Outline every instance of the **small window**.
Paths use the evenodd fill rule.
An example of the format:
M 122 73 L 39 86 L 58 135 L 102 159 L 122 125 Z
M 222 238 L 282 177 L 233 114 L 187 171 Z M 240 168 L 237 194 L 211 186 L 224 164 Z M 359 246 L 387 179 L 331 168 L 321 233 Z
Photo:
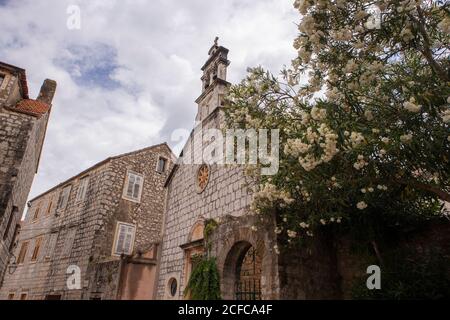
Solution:
M 144 179 L 142 175 L 136 173 L 130 172 L 128 172 L 123 195 L 124 198 L 135 202 L 140 202 L 142 192 L 143 182 Z
M 28 298 L 28 293 L 21 293 L 20 298 L 20 300 L 27 300 Z
M 41 247 L 42 241 L 42 237 L 40 237 L 36 239 L 35 246 L 33 251 L 33 255 L 32 256 L 31 261 L 34 262 L 38 260 Z
M 8 296 L 8 300 L 14 300 L 15 294 L 16 293 L 9 293 Z
M 17 264 L 21 264 L 24 263 L 26 256 L 28 248 L 28 246 L 29 242 L 27 241 L 25 242 L 23 242 L 21 247 L 20 250 L 17 261 Z
M 127 255 L 131 255 L 133 250 L 134 245 L 135 233 L 136 228 L 134 225 L 120 222 L 117 223 L 113 253 L 113 255 L 119 255 L 123 254 Z
M 3 86 L 2 86 L 5 76 L 2 74 L 0 74 L 0 86 L 3 90 Z
M 81 179 L 79 185 L 76 197 L 76 202 L 80 202 L 83 201 L 86 195 L 88 186 L 89 184 L 89 176 L 88 176 Z
M 172 297 L 175 297 L 177 293 L 178 286 L 177 281 L 175 278 L 171 278 L 169 281 L 168 286 L 169 284 L 169 292 Z
M 65 209 L 67 205 L 69 198 L 71 189 L 71 185 L 64 187 L 60 195 L 57 207 L 57 209 Z
M 16 224 L 13 236 L 11 243 L 10 241 L 9 252 L 13 253 L 12 252 L 15 247 L 16 247 L 17 243 L 17 239 L 20 233 L 21 226 L 18 222 L 18 224 Z
M 53 197 L 52 197 L 49 202 L 48 206 L 47 207 L 46 214 L 49 215 L 50 215 L 53 205 Z
M 157 171 L 158 173 L 162 173 L 165 172 L 167 163 L 167 159 L 163 158 L 164 157 L 159 157 L 157 167 Z
M 32 221 L 36 221 L 39 217 L 40 211 L 40 205 L 41 207 L 40 203 L 35 210 L 34 213 Z
M 56 247 L 58 237 L 58 233 L 52 233 L 49 238 L 46 245 L 45 252 L 45 258 L 49 259 L 52 258 L 54 252 Z
M 10 229 L 15 216 L 17 215 L 18 211 L 18 207 L 14 206 L 13 207 L 11 213 L 9 217 L 5 232 L 4 231 L 3 240 L 6 241 L 9 235 Z

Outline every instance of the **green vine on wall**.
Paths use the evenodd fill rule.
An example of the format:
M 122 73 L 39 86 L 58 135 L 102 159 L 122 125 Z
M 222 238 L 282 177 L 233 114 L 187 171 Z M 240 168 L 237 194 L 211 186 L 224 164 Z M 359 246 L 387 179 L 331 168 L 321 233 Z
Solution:
M 185 290 L 185 295 L 194 300 L 221 300 L 220 286 L 220 282 L 219 273 L 217 268 L 216 259 L 203 256 L 201 260 L 197 263 L 191 274 L 188 284 Z
M 188 297 L 193 300 L 221 300 L 220 283 L 220 278 L 217 266 L 216 260 L 214 257 L 210 257 L 211 243 L 209 239 L 213 231 L 217 228 L 218 224 L 214 219 L 205 220 L 204 236 L 205 254 L 193 258 L 193 264 L 194 266 L 184 293 Z

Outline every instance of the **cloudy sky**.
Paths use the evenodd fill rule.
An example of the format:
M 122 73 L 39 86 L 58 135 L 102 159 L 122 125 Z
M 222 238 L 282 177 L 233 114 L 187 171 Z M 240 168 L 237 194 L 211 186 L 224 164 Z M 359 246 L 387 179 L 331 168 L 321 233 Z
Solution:
M 244 75 L 248 66 L 262 65 L 275 73 L 295 56 L 292 42 L 296 34 L 297 14 L 289 0 L 71 0 L 0 0 L 0 60 L 26 69 L 29 83 L 31 98 L 35 98 L 44 79 L 49 78 L 57 81 L 58 87 L 50 120 L 38 174 L 35 178 L 30 197 L 34 197 L 45 190 L 108 157 L 166 141 L 178 152 L 182 143 L 170 140 L 172 132 L 178 128 L 192 129 L 197 108 L 194 101 L 201 92 L 200 68 L 206 60 L 208 51 L 216 35 L 220 37 L 220 44 L 230 49 L 229 81 L 236 84 Z M 78 31 L 67 28 L 68 8 L 72 5 L 78 5 L 81 15 L 81 27 Z

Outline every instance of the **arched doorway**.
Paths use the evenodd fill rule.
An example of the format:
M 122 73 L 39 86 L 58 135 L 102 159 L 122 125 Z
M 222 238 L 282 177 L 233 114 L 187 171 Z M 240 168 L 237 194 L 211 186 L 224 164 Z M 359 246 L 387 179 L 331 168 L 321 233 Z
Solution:
M 223 278 L 224 298 L 239 300 L 261 300 L 261 267 L 262 261 L 260 251 L 248 242 L 244 241 L 240 241 L 233 246 L 229 252 L 225 261 Z

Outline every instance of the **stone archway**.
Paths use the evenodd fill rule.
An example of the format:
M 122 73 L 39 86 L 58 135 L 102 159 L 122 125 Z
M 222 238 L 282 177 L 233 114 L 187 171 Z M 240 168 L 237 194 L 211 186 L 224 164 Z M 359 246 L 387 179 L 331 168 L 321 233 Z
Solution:
M 238 293 L 240 299 L 254 299 L 271 300 L 279 298 L 278 257 L 272 249 L 276 241 L 267 230 L 272 229 L 270 225 L 266 228 L 261 228 L 256 231 L 251 227 L 258 223 L 258 217 L 247 215 L 248 216 L 237 217 L 227 216 L 222 218 L 219 225 L 210 236 L 211 250 L 211 255 L 217 258 L 217 266 L 219 271 L 221 284 L 221 294 L 223 299 L 228 300 L 236 299 L 236 293 Z M 236 290 L 236 285 L 240 283 L 244 285 L 243 290 Z M 250 264 L 253 266 L 253 271 L 248 273 L 249 269 L 244 267 Z M 254 252 L 256 255 L 255 260 L 251 257 Z M 251 280 L 245 284 L 241 281 Z M 253 296 L 252 292 L 256 292 L 258 295 Z
M 224 298 L 239 300 L 260 300 L 262 296 L 261 290 L 262 248 L 259 246 L 255 248 L 250 242 L 244 241 L 240 241 L 235 243 L 228 253 L 224 263 L 222 283 L 223 291 L 226 295 Z

